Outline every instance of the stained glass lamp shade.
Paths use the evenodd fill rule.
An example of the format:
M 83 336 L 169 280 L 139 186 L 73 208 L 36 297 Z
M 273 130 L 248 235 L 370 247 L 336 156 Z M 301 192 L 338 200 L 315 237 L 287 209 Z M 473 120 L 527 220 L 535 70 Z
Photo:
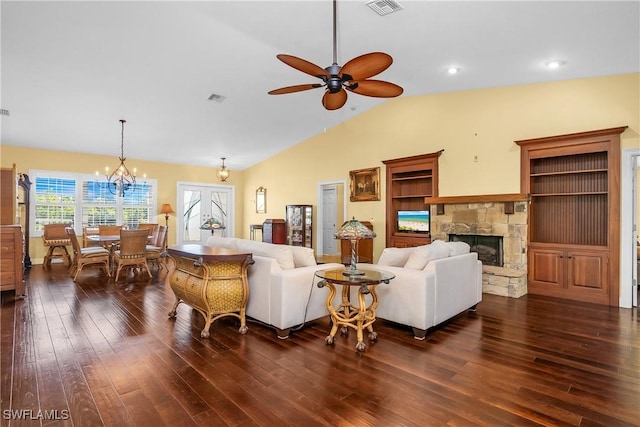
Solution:
M 354 275 L 362 275 L 365 273 L 356 269 L 357 258 L 357 241 L 363 239 L 368 239 L 376 237 L 375 233 L 367 227 L 354 218 L 353 219 L 345 223 L 341 228 L 334 236 L 335 238 L 343 240 L 349 240 L 351 243 L 351 259 L 350 266 L 343 271 L 343 275 L 353 276 Z

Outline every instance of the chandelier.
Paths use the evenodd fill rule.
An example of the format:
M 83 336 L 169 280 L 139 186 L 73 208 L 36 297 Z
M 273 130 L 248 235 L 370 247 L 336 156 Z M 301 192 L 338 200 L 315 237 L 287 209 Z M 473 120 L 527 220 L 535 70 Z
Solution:
M 124 197 L 126 192 L 130 191 L 131 193 L 135 191 L 136 187 L 136 168 L 133 169 L 133 173 L 130 172 L 125 163 L 126 158 L 124 156 L 124 125 L 127 121 L 120 118 L 121 126 L 121 154 L 119 158 L 120 162 L 119 166 L 110 173 L 108 167 L 105 167 L 105 174 L 107 181 L 107 187 L 112 194 Z
M 225 164 L 226 157 L 222 157 L 221 159 L 222 161 L 222 165 L 220 170 L 219 170 L 217 175 L 222 182 L 226 182 L 230 175 L 230 173 Z

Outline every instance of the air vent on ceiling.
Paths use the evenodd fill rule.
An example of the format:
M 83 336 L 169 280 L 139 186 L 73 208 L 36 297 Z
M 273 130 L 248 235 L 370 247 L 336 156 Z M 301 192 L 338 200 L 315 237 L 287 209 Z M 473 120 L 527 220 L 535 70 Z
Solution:
M 0 109 L 0 116 L 8 116 L 6 117 L 10 116 L 10 113 L 8 109 Z
M 227 97 L 217 94 L 211 94 L 208 98 L 209 101 L 213 101 L 218 103 L 222 103 L 226 98 Z
M 366 5 L 377 13 L 381 16 L 383 16 L 403 9 L 400 4 L 393 0 L 374 0 L 366 3 Z

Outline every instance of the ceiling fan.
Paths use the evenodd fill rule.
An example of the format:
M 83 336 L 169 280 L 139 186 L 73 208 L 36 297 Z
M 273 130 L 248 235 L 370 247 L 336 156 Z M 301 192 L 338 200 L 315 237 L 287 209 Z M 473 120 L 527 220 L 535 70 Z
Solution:
M 322 87 L 326 88 L 321 104 L 328 110 L 335 110 L 341 108 L 347 101 L 347 91 L 371 97 L 382 97 L 387 98 L 399 96 L 403 92 L 403 88 L 393 83 L 379 80 L 368 79 L 386 70 L 394 61 L 390 55 L 380 52 L 367 53 L 352 59 L 342 66 L 338 65 L 337 60 L 336 22 L 337 18 L 337 0 L 333 0 L 333 64 L 324 69 L 306 60 L 290 55 L 278 54 L 277 58 L 286 64 L 298 70 L 322 80 L 322 83 L 314 83 L 289 86 L 269 91 L 268 94 L 273 95 L 288 94 Z

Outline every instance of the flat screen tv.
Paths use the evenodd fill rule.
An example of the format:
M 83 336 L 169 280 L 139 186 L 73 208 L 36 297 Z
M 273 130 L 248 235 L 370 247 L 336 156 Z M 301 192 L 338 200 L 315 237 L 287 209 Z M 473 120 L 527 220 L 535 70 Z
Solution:
M 402 210 L 397 213 L 398 232 L 421 233 L 429 233 L 430 229 L 430 219 L 428 210 Z

